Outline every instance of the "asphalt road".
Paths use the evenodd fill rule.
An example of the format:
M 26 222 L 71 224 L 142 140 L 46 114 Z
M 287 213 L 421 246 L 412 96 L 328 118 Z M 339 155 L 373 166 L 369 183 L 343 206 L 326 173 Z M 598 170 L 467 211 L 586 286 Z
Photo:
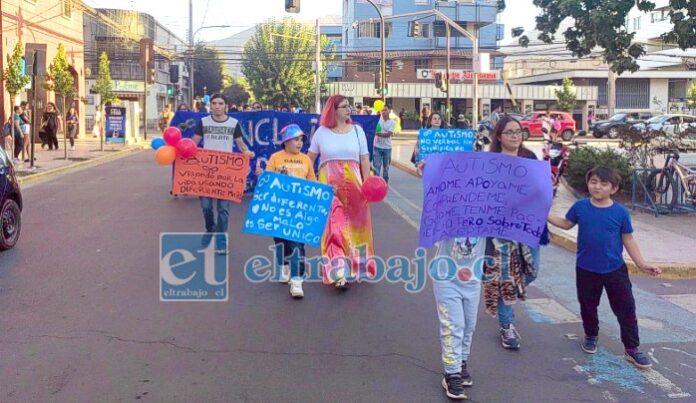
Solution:
M 230 298 L 228 302 L 160 302 L 159 297 L 159 233 L 201 231 L 202 219 L 197 199 L 172 197 L 168 194 L 170 170 L 155 165 L 152 154 L 146 152 L 24 188 L 23 235 L 16 249 L 0 254 L 0 402 L 166 401 L 303 402 L 447 402 L 442 389 L 437 318 L 430 284 L 420 293 L 407 293 L 403 283 L 356 284 L 343 293 L 319 284 L 305 284 L 305 300 L 291 300 L 285 286 L 273 283 L 251 284 L 242 274 L 244 262 L 253 255 L 270 256 L 268 239 L 239 233 L 249 198 L 230 209 Z M 470 365 L 475 384 L 468 392 L 473 402 L 504 402 L 695 401 L 696 390 L 696 313 L 660 299 L 660 292 L 689 294 L 696 283 L 670 281 L 670 288 L 658 280 L 637 280 L 636 285 L 640 316 L 649 319 L 645 347 L 655 359 L 655 371 L 639 372 L 622 360 L 615 321 L 604 307 L 600 353 L 591 357 L 581 352 L 573 335 L 582 334 L 573 295 L 572 255 L 553 246 L 543 249 L 542 273 L 528 303 L 515 307 L 523 348 L 515 353 L 500 348 L 496 323 L 481 310 Z M 389 202 L 372 206 L 375 249 L 380 256 L 413 256 L 416 245 L 420 181 L 393 168 Z M 317 249 L 308 248 L 308 256 L 318 255 Z

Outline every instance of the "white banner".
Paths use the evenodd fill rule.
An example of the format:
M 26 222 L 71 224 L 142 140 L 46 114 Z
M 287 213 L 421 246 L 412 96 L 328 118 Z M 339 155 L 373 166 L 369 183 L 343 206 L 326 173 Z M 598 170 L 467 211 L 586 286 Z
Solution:
M 450 69 L 450 80 L 468 81 L 473 80 L 474 72 L 458 69 Z M 446 72 L 446 69 L 417 69 L 417 79 L 423 79 L 430 80 L 434 79 L 436 73 L 440 73 L 444 76 Z M 500 73 L 499 69 L 494 71 L 477 73 L 479 80 L 486 81 L 495 81 L 500 79 Z

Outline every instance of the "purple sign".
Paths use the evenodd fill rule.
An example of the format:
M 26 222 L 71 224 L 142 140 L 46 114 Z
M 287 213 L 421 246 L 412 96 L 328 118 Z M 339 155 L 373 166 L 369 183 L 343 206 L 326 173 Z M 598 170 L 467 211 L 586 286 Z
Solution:
M 456 237 L 483 236 L 514 240 L 534 247 L 538 246 L 552 203 L 552 189 L 550 167 L 548 162 L 508 156 L 497 153 L 464 152 L 460 153 L 437 154 L 428 156 L 423 179 L 423 205 L 420 229 L 420 246 L 429 248 L 439 241 Z

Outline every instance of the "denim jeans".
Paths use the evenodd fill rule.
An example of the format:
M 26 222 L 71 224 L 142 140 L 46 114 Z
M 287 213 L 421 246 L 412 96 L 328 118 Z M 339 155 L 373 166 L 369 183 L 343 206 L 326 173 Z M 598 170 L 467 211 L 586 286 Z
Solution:
M 278 266 L 289 265 L 291 278 L 298 277 L 303 277 L 305 272 L 305 245 L 301 243 L 274 237 L 274 241 L 276 245 L 274 251 L 276 262 Z
M 498 297 L 498 321 L 501 326 L 506 326 L 510 324 L 514 324 L 514 317 L 513 305 L 505 305 L 501 297 Z M 535 248 L 530 248 L 533 259 L 537 267 L 537 277 L 540 270 L 540 247 Z M 526 279 L 525 285 L 529 285 L 532 279 Z
M 375 175 L 383 177 L 385 181 L 389 181 L 389 168 L 391 161 L 391 149 L 385 149 L 377 147 L 374 147 L 373 152 L 373 166 L 375 169 Z
M 226 233 L 228 229 L 229 219 L 229 213 L 230 201 L 205 197 L 200 197 L 201 208 L 202 208 L 204 219 L 206 232 L 213 232 Z M 218 237 L 216 240 L 216 249 L 226 249 L 225 239 L 224 237 Z M 213 208 L 214 201 L 217 201 L 217 221 L 215 220 Z

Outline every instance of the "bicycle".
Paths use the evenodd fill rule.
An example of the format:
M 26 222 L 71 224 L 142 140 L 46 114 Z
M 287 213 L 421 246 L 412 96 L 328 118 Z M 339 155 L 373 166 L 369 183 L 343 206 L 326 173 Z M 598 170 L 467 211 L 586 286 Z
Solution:
M 665 198 L 665 203 L 670 210 L 674 208 L 682 192 L 684 202 L 696 206 L 696 172 L 685 165 L 679 162 L 680 153 L 676 150 L 671 150 L 666 155 L 664 167 L 660 169 L 656 169 L 649 174 L 647 181 L 648 190 L 656 193 Z M 681 184 L 681 189 L 677 186 Z M 672 191 L 668 192 L 671 187 Z

